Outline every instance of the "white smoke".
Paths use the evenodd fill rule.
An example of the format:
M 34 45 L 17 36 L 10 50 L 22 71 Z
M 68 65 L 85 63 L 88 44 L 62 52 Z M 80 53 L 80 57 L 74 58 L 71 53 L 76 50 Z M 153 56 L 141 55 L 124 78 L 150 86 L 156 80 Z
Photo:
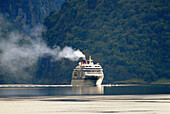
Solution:
M 0 63 L 5 66 L 14 71 L 16 71 L 19 69 L 23 69 L 27 67 L 32 65 L 37 62 L 38 58 L 46 56 L 50 56 L 54 59 L 52 60 L 59 60 L 63 58 L 66 58 L 72 61 L 76 61 L 81 57 L 85 57 L 85 55 L 79 50 L 75 50 L 70 47 L 67 46 L 62 49 L 58 46 L 57 47 L 53 49 L 49 48 L 46 44 L 41 38 L 41 33 L 43 30 L 43 26 L 39 26 L 32 29 L 30 34 L 33 39 L 27 37 L 17 32 L 8 33 L 10 34 L 6 40 L 0 40 Z M 1 27 L 0 29 L 1 31 Z

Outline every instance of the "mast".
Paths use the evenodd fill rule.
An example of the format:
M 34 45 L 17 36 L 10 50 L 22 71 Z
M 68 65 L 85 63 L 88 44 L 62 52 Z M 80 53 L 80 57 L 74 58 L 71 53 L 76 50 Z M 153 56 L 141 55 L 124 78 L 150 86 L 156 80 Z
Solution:
M 91 56 L 89 56 L 89 64 L 92 64 L 93 63 L 93 59 L 92 61 Z

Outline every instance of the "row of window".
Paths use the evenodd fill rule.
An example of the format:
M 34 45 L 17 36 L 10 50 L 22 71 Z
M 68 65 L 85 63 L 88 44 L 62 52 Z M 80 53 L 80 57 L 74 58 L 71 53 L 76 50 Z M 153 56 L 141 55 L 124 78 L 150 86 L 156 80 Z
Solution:
M 101 72 L 101 70 L 86 70 L 83 72 Z
M 92 66 L 95 67 L 101 67 L 99 66 Z M 93 67 L 91 66 L 85 66 L 88 67 Z
M 99 66 L 92 66 L 95 67 L 101 67 Z M 88 67 L 93 67 L 91 66 L 85 66 Z

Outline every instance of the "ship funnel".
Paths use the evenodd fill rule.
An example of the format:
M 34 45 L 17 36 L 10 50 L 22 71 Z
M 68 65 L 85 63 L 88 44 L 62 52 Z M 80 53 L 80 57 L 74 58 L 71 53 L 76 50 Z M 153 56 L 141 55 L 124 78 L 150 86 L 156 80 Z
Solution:
M 82 58 L 81 62 L 81 66 L 83 64 L 88 64 L 85 56 L 84 57 L 80 57 Z
M 87 60 L 86 59 L 85 55 L 84 57 L 82 57 L 83 60 Z

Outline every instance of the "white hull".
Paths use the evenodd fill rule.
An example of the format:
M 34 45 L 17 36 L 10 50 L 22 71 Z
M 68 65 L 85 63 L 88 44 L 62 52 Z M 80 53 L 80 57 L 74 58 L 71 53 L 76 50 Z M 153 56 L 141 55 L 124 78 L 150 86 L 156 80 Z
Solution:
M 74 86 L 82 86 L 86 85 L 89 86 L 87 85 L 92 86 L 97 86 L 101 85 L 102 81 L 103 81 L 103 77 L 99 77 L 98 79 L 72 79 L 71 84 Z
M 87 60 L 85 59 L 78 63 L 80 64 L 77 66 L 76 67 L 73 71 L 72 75 L 72 79 L 71 84 L 74 86 L 85 86 L 83 85 L 97 86 L 101 85 L 102 82 L 104 77 L 103 70 L 101 66 L 98 64 L 100 63 L 94 64 L 92 58 L 91 60 L 91 56 L 90 55 L 89 60 L 85 61 Z

